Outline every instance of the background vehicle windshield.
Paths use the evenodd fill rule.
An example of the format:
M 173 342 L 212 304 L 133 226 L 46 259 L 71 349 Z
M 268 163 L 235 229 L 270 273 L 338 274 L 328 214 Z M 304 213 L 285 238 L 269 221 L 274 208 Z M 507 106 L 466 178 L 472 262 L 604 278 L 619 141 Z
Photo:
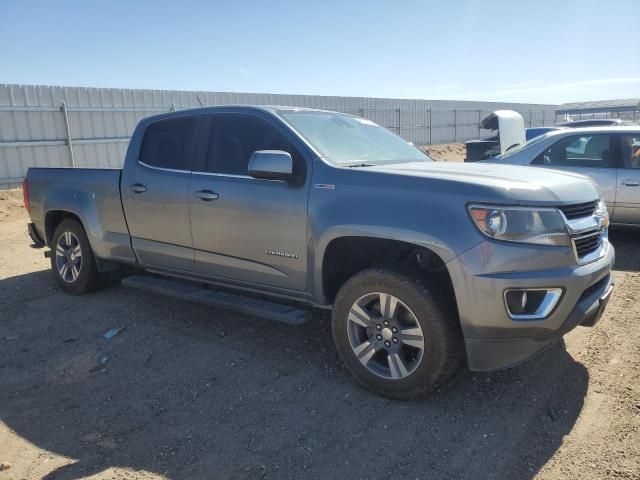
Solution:
M 356 165 L 361 164 L 370 165 L 414 161 L 432 161 L 429 157 L 416 147 L 384 128 L 367 119 L 329 112 L 284 111 L 278 113 L 301 135 L 328 160 L 338 165 Z
M 521 150 L 526 147 L 539 142 L 544 139 L 547 138 L 547 134 L 542 134 L 544 135 L 537 136 L 526 142 L 510 149 L 502 155 L 499 155 L 495 158 L 505 158 Z

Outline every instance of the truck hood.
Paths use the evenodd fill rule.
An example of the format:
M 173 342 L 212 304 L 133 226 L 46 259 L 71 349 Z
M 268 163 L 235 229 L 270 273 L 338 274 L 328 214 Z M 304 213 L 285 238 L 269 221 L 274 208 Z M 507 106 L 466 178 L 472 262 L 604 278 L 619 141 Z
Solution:
M 512 198 L 516 202 L 522 205 L 558 205 L 588 202 L 597 199 L 600 195 L 596 187 L 587 177 L 577 174 L 533 167 L 493 164 L 430 162 L 409 162 L 405 163 L 365 167 L 366 170 L 389 174 L 412 176 L 498 189 Z

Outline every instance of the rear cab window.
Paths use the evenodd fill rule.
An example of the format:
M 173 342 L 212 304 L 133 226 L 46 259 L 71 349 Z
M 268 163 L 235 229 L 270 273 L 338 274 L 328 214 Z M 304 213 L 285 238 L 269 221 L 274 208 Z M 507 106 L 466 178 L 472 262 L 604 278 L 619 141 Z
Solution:
M 149 124 L 145 130 L 139 160 L 148 166 L 167 169 L 190 171 L 192 167 L 192 161 L 196 145 L 201 116 L 186 116 L 157 121 Z

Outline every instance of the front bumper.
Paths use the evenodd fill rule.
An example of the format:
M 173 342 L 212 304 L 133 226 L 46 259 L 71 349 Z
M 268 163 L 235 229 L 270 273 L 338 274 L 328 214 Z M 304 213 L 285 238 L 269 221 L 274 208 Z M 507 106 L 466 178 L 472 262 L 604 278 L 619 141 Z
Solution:
M 489 371 L 510 367 L 525 360 L 549 346 L 578 325 L 592 326 L 598 321 L 608 301 L 614 282 L 611 270 L 615 256 L 614 248 L 606 241 L 602 244 L 602 258 L 585 265 L 577 265 L 570 250 L 554 247 L 537 247 L 486 241 L 447 264 L 452 278 L 465 342 L 469 369 L 477 371 Z M 553 311 L 544 319 L 520 321 L 512 319 L 508 314 L 503 299 L 504 291 L 511 288 L 562 288 L 563 294 Z

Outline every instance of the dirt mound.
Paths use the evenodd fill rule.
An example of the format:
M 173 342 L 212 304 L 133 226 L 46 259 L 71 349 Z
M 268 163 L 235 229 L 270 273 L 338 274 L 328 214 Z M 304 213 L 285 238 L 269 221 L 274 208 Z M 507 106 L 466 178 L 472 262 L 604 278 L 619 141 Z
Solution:
M 434 159 L 434 160 L 439 161 L 464 162 L 466 155 L 466 146 L 461 143 L 449 143 L 451 144 L 426 145 L 418 147 Z

